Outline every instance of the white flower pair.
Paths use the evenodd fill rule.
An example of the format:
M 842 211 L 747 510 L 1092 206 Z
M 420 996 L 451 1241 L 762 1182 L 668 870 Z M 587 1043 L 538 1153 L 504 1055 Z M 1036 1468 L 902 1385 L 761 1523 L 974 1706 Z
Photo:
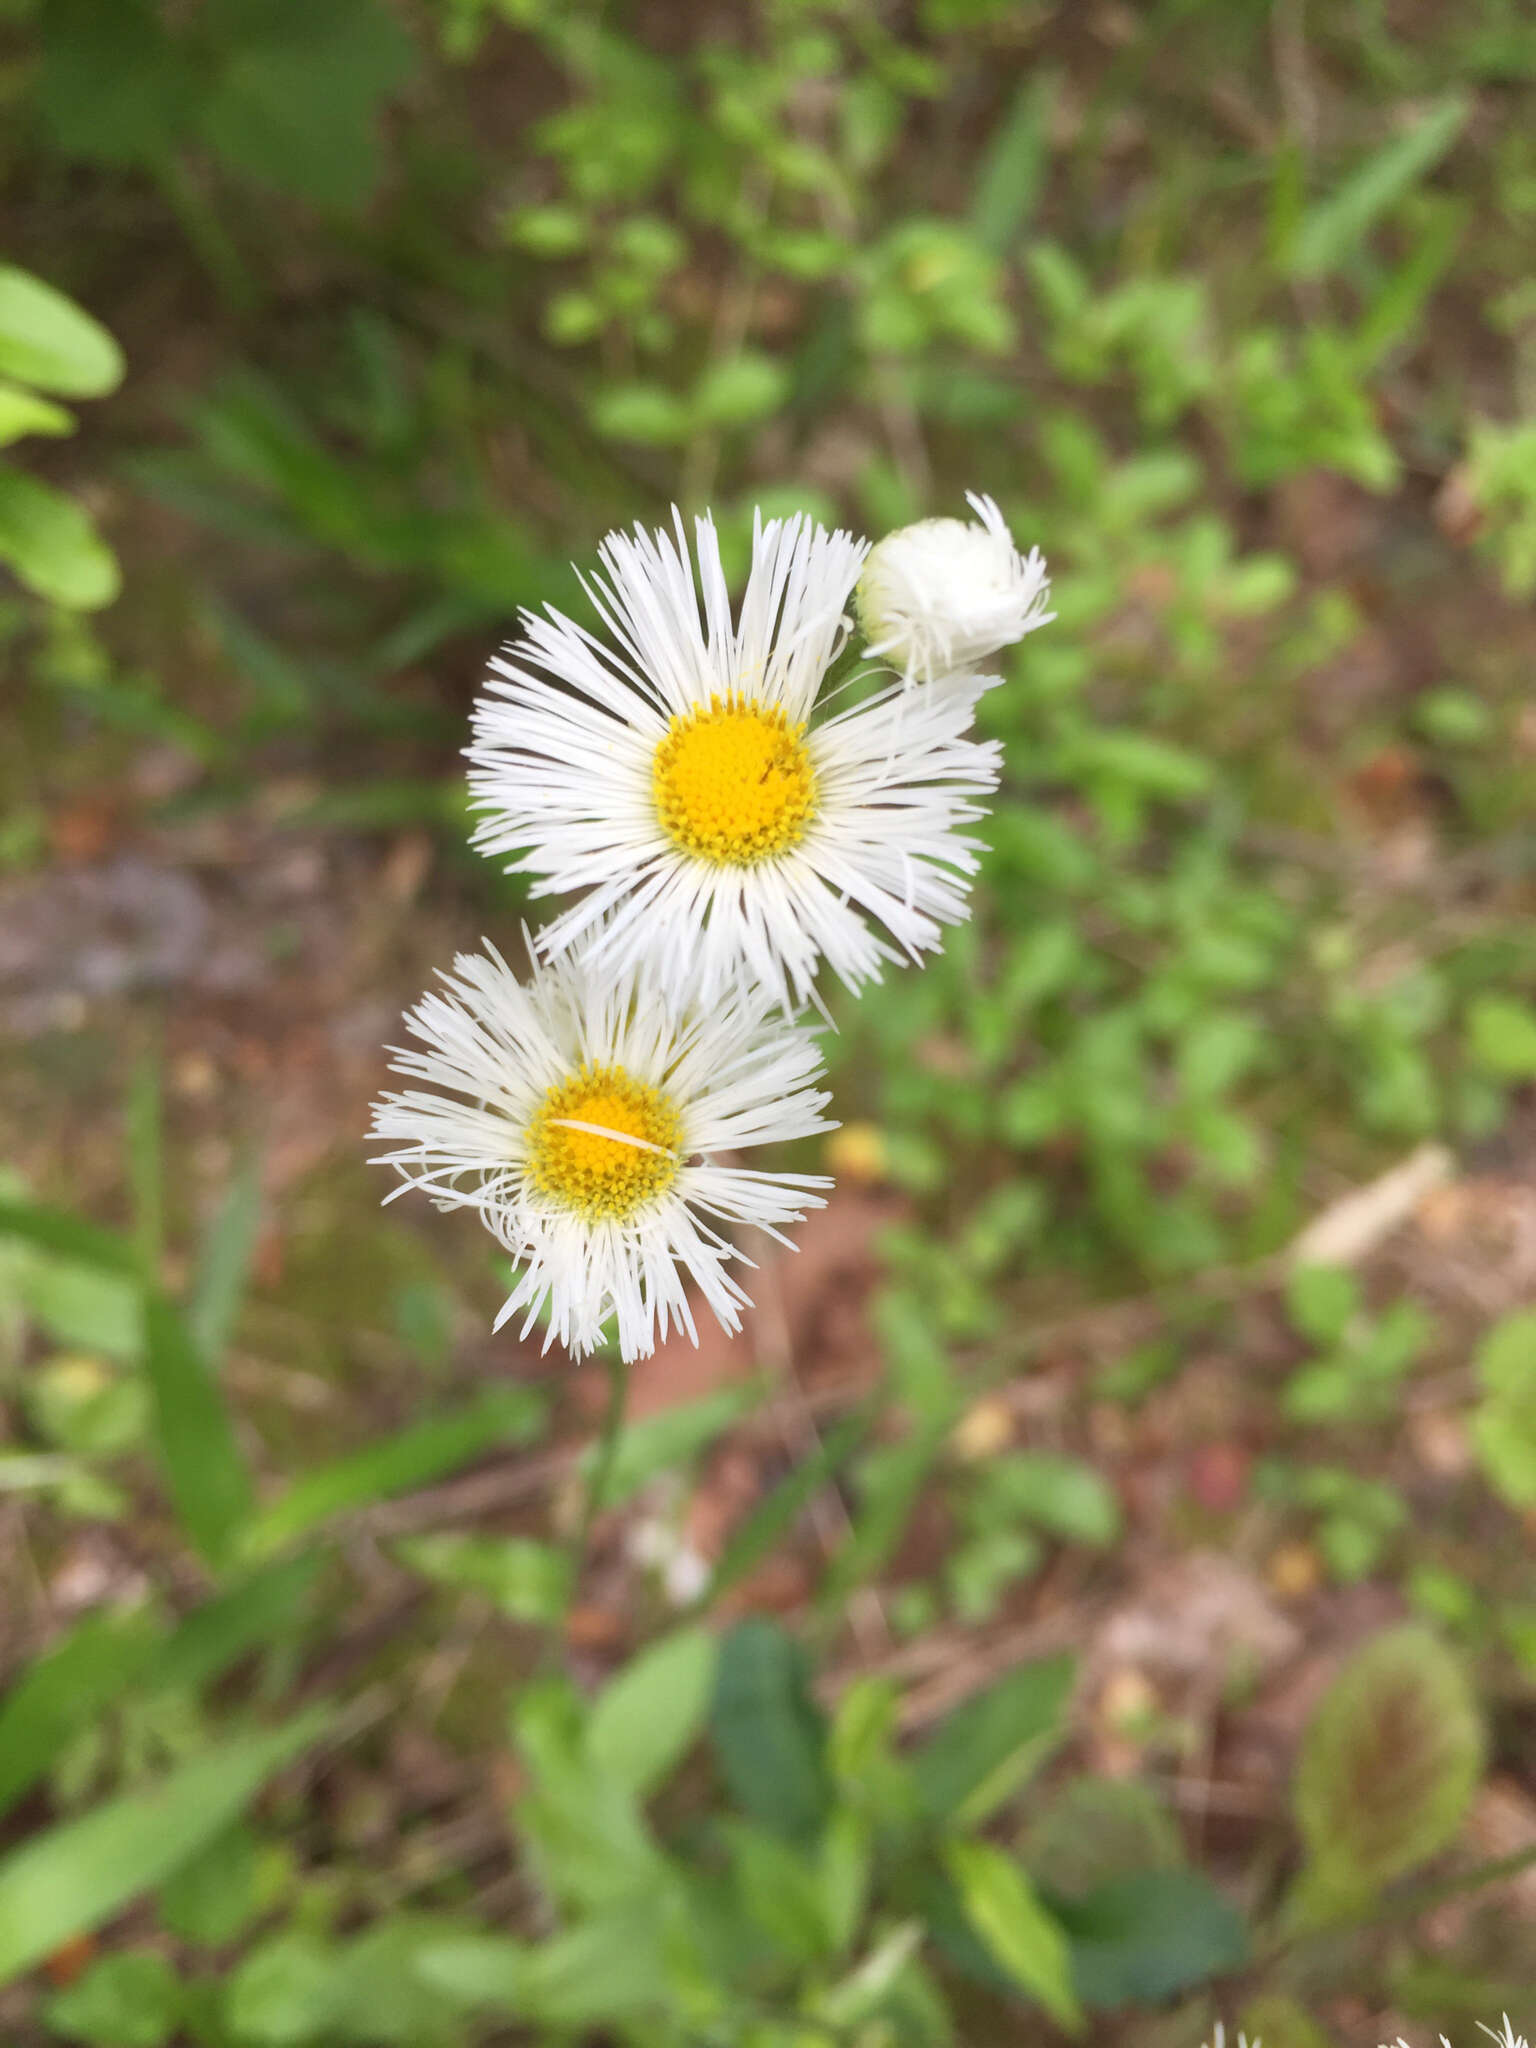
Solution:
M 747 590 L 733 618 L 713 522 L 695 521 L 696 574 L 683 531 L 609 535 L 587 589 L 610 643 L 555 611 L 523 615 L 524 637 L 498 658 L 474 718 L 471 789 L 484 818 L 474 843 L 576 902 L 533 940 L 534 977 L 522 985 L 497 955 L 469 956 L 407 1019 L 425 1051 L 400 1052 L 394 1070 L 432 1086 L 386 1096 L 374 1115 L 386 1162 L 444 1207 L 474 1207 L 523 1270 L 499 1320 L 548 1308 L 549 1339 L 588 1352 L 613 1316 L 624 1357 L 646 1355 L 673 1324 L 695 1335 L 683 1275 L 729 1330 L 748 1299 L 724 1268 L 741 1255 L 713 1225 L 752 1224 L 773 1232 L 819 1202 L 824 1180 L 714 1165 L 713 1155 L 827 1130 L 815 1039 L 788 1020 L 809 1001 L 823 961 L 852 990 L 939 943 L 943 927 L 963 919 L 980 843 L 963 831 L 998 780 L 998 746 L 969 736 L 979 698 L 1002 679 L 975 666 L 1047 619 L 1045 563 L 1019 556 L 992 501 L 972 498 L 981 525 L 938 519 L 900 530 L 875 547 L 799 518 L 756 524 Z M 829 714 L 825 685 L 848 633 L 851 600 L 882 681 L 865 697 Z

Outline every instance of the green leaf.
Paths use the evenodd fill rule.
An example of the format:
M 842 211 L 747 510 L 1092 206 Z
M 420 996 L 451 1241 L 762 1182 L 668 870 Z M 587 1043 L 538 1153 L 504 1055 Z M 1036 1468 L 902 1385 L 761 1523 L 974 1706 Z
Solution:
M 110 1457 L 138 1447 L 147 1429 L 148 1397 L 140 1375 L 111 1372 L 93 1356 L 55 1357 L 31 1371 L 25 1397 L 28 1413 L 38 1431 L 58 1448 L 83 1458 Z
M 1062 1656 L 1022 1666 L 970 1698 L 946 1719 L 912 1761 L 913 1778 L 923 1807 L 932 1818 L 975 1825 L 996 1809 L 1037 1767 L 1063 1737 L 1065 1713 L 1075 1674 L 1073 1658 Z
M 259 1174 L 253 1162 L 244 1163 L 232 1180 L 200 1254 L 186 1317 L 194 1340 L 204 1358 L 217 1361 L 223 1357 L 247 1282 L 259 1228 L 261 1195 Z
M 840 2030 L 855 2029 L 876 2015 L 921 1947 L 925 1932 L 919 1920 L 900 1923 L 885 1936 L 854 1970 L 820 1996 L 814 2015 Z
M 0 1454 L 0 1493 L 55 1488 L 73 1490 L 89 1482 L 85 1467 L 73 1457 L 28 1453 Z M 107 1512 L 93 1507 L 92 1512 Z
M 468 1935 L 460 1939 L 443 1941 L 421 1951 L 416 1961 L 420 1976 L 462 2006 L 504 2008 L 520 2014 L 525 2011 L 535 1951 L 527 1945 L 499 1935 Z
M 1304 1736 L 1294 1777 L 1292 1803 L 1311 1862 L 1301 1881 L 1301 1910 L 1308 1916 L 1359 1907 L 1397 1877 L 1425 1863 L 1449 1843 L 1461 1825 L 1482 1769 L 1483 1734 L 1468 1680 L 1458 1660 L 1431 1631 L 1410 1623 L 1378 1634 L 1348 1661 L 1324 1697 Z
M 183 1994 L 176 1973 L 164 1957 L 152 1952 L 129 1952 L 102 1957 L 74 1984 L 47 2002 L 48 2026 L 66 2037 L 91 2044 L 91 2048 L 161 2048 L 172 2036 L 180 2015 Z
M 1444 685 L 1415 697 L 1412 721 L 1417 732 L 1437 746 L 1449 748 L 1486 746 L 1497 734 L 1497 722 L 1493 708 L 1487 700 L 1472 690 L 1450 685 Z
M 664 1782 L 694 1742 L 708 1717 L 716 1676 L 716 1639 L 703 1628 L 686 1628 L 653 1643 L 610 1682 L 599 1696 L 588 1719 L 586 1746 L 596 1765 L 636 1798 L 644 1798 Z
M 549 2028 L 583 2029 L 665 2011 L 672 1996 L 664 1949 L 668 1929 L 654 1902 L 641 1900 L 583 1921 L 529 1949 L 491 1934 L 438 1944 L 420 1951 L 417 1968 L 428 1982 L 462 2004 L 505 2009 L 523 2021 L 538 2021 Z
M 223 52 L 216 82 L 198 108 L 205 142 L 229 168 L 321 206 L 347 210 L 363 205 L 373 190 L 381 169 L 379 133 L 383 102 L 409 79 L 415 58 L 410 38 L 380 0 L 328 0 L 319 8 L 307 0 L 223 0 L 220 25 Z
M 1428 218 L 1407 258 L 1391 273 L 1367 307 L 1350 346 L 1363 381 L 1395 347 L 1409 345 L 1417 332 L 1421 315 L 1454 257 L 1475 207 L 1469 199 L 1437 196 L 1432 207 L 1427 204 Z
M 93 397 L 111 391 L 121 380 L 124 369 L 123 355 L 109 332 L 62 293 L 24 270 L 0 263 L 0 375 L 23 384 L 68 397 Z
M 66 155 L 98 163 L 165 166 L 173 157 L 195 105 L 200 85 L 189 57 L 169 36 L 151 0 L 52 0 L 38 17 L 43 39 L 43 59 L 37 86 L 37 107 L 54 146 Z
M 67 410 L 17 385 L 0 381 L 0 448 L 29 435 L 63 436 L 74 432 L 75 419 Z
M 78 1933 L 94 1929 L 143 1892 L 162 1884 L 179 1865 L 229 1825 L 272 1774 L 315 1740 L 325 1724 L 326 1715 L 313 1712 L 268 1733 L 238 1737 L 218 1745 L 148 1787 L 117 1798 L 22 1845 L 0 1862 L 0 1984 L 21 1975 Z
M 944 1580 L 955 1615 L 965 1622 L 984 1621 L 994 1616 L 1007 1589 L 1017 1585 L 1038 1569 L 1045 1553 L 1041 1541 L 1028 1531 L 1008 1527 L 989 1529 L 952 1548 L 944 1568 Z
M 1503 1317 L 1485 1333 L 1477 1349 L 1476 1368 L 1479 1382 L 1486 1393 L 1501 1395 L 1529 1394 L 1532 1378 L 1536 1373 L 1536 1309 L 1519 1309 Z
M 589 408 L 595 430 L 609 438 L 656 446 L 672 445 L 686 440 L 693 429 L 692 412 L 675 394 L 656 384 L 633 383 L 604 388 L 595 395 Z
M 258 1514 L 247 1531 L 244 1547 L 250 1557 L 271 1555 L 330 1519 L 424 1485 L 496 1444 L 528 1442 L 540 1431 L 546 1414 L 545 1398 L 533 1389 L 516 1385 L 488 1388 L 477 1400 L 454 1412 L 427 1419 L 357 1453 L 302 1475 L 271 1507 Z
M 513 1620 L 546 1625 L 556 1623 L 565 1612 L 571 1592 L 571 1564 L 567 1552 L 535 1539 L 443 1531 L 400 1541 L 395 1547 L 406 1564 L 444 1585 L 487 1595 Z
M 301 2048 L 319 2035 L 333 2016 L 334 1952 L 317 1935 L 305 1929 L 284 1929 L 257 1945 L 240 1963 L 230 1979 L 226 1997 L 226 2020 L 237 2038 L 268 2048 Z
M 1288 1318 L 1298 1333 L 1319 1345 L 1337 1344 L 1360 1307 L 1360 1286 L 1352 1273 L 1345 1268 L 1322 1265 L 1301 1265 L 1292 1272 L 1287 1282 L 1286 1301 Z
M 722 1822 L 721 1832 L 732 1859 L 732 1888 L 746 1914 L 784 1959 L 800 1969 L 831 1954 L 833 1944 L 826 1901 L 814 1862 L 777 1835 L 739 1821 Z
M 827 1757 L 838 1798 L 838 1812 L 874 1816 L 878 1819 L 907 1822 L 915 1811 L 916 1801 L 906 1760 L 897 1754 L 896 1735 L 899 1695 L 893 1680 L 873 1675 L 852 1680 L 839 1698 L 828 1736 Z
M 1065 1541 L 1101 1548 L 1113 1542 L 1120 1530 L 1121 1516 L 1118 1497 L 1105 1479 L 1083 1460 L 1047 1452 L 1012 1452 L 994 1460 L 982 1473 L 983 1496 L 988 1502 Z
M 1060 1923 L 1045 1909 L 1020 1866 L 1000 1848 L 981 1840 L 955 1840 L 944 1846 L 943 1861 L 969 1922 L 986 1949 L 1018 1985 L 1040 2003 L 1061 2026 L 1074 2033 L 1081 2030 L 1084 2018 L 1073 1986 L 1068 1942 Z
M 1297 230 L 1288 262 L 1292 278 L 1318 279 L 1340 268 L 1379 219 L 1439 163 L 1459 135 L 1471 110 L 1468 96 L 1458 93 L 1445 98 L 1427 112 L 1414 127 L 1389 141 L 1353 174 L 1335 186 L 1326 199 L 1307 211 Z
M 1104 777 L 1124 783 L 1152 798 L 1180 801 L 1203 794 L 1210 786 L 1214 769 L 1206 759 L 1149 733 L 1120 728 L 1082 728 L 1065 748 L 1064 772 L 1072 776 Z
M 1138 1779 L 1068 1778 L 1030 1829 L 1025 1844 L 1025 1860 L 1037 1880 L 1055 1900 L 1082 1900 L 1110 1879 L 1142 1872 L 1175 1868 L 1185 1860 L 1177 1829 L 1149 1787 Z
M 74 501 L 15 469 L 0 465 L 0 558 L 22 583 L 47 600 L 68 609 L 93 610 L 112 602 L 121 585 L 115 557 Z
M 821 1913 L 832 1953 L 841 1957 L 849 1950 L 866 1915 L 873 1873 L 873 1825 L 866 1815 L 841 1805 L 833 1811 L 821 1839 L 815 1865 L 815 1882 Z
M 211 1565 L 223 1564 L 252 1508 L 250 1475 L 239 1451 L 223 1397 L 182 1316 L 163 1296 L 151 1295 L 146 1302 L 146 1366 L 153 1397 L 157 1443 L 176 1509 L 196 1548 Z
M 197 1691 L 223 1673 L 235 1661 L 259 1645 L 290 1630 L 301 1617 L 317 1577 L 318 1557 L 311 1552 L 259 1570 L 190 1612 L 176 1627 L 155 1659 L 149 1677 L 161 1689 Z
M 1536 1505 L 1536 1310 L 1518 1310 L 1500 1320 L 1483 1338 L 1475 1359 L 1483 1396 L 1472 1418 L 1472 1436 L 1483 1471 L 1497 1494 L 1520 1513 Z
M 867 1432 L 870 1418 L 860 1411 L 845 1418 L 830 1431 L 811 1454 L 762 1500 L 732 1533 L 710 1579 L 705 1598 L 711 1601 L 746 1575 L 768 1554 L 785 1532 L 855 1450 Z
M 1178 1072 L 1184 1093 L 1197 1101 L 1208 1102 L 1228 1092 L 1251 1068 L 1264 1048 L 1264 1032 L 1252 1018 L 1237 1012 L 1216 1011 L 1198 1017 L 1183 1036 L 1178 1049 Z
M 572 256 L 587 246 L 591 235 L 591 224 L 585 214 L 576 208 L 562 205 L 525 206 L 508 215 L 501 224 L 501 231 L 510 243 L 544 259 L 558 260 Z
M 791 1839 L 807 1841 L 819 1830 L 829 1807 L 825 1725 L 810 1695 L 807 1659 L 800 1645 L 773 1622 L 752 1617 L 733 1628 L 721 1643 L 711 1715 L 711 1735 L 724 1777 L 738 1805 L 751 1817 Z
M 1536 1078 L 1536 1007 L 1513 998 L 1489 994 L 1474 999 L 1467 1016 L 1468 1048 L 1471 1058 L 1486 1071 L 1505 1081 L 1517 1082 Z
M 74 1734 L 111 1706 L 147 1665 L 161 1635 L 160 1623 L 148 1610 L 143 1608 L 90 1615 L 56 1646 L 25 1669 L 0 1704 L 0 1814 L 7 1810 L 47 1769 Z
M 465 1928 L 448 1915 L 391 1911 L 342 1946 L 334 1962 L 327 2038 L 388 2048 L 461 2048 L 461 2030 L 449 2024 L 441 1993 L 427 1981 L 420 1967 L 421 1956 Z
M 667 2009 L 673 1995 L 666 1968 L 666 1927 L 656 1900 L 641 1900 L 604 1912 L 540 1943 L 532 1952 L 524 1991 L 526 2015 L 550 2027 L 581 2030 L 647 2015 L 653 2019 Z
M 160 1919 L 168 1930 L 183 1940 L 201 1947 L 221 1947 L 240 1934 L 260 1909 L 258 1844 L 248 1825 L 239 1820 L 184 1862 L 160 1890 Z
M 1070 1938 L 1074 1980 L 1083 2003 L 1093 2007 L 1114 2007 L 1141 2001 L 1152 2005 L 1245 1964 L 1248 1954 L 1247 1934 L 1241 1916 L 1201 1872 L 1186 1868 L 1144 1870 L 1110 1879 L 1079 1901 L 1061 1903 L 1057 1910 Z
M 583 1741 L 583 1706 L 568 1680 L 549 1679 L 532 1683 L 517 1701 L 514 1722 L 517 1744 L 531 1781 L 518 1806 L 519 1829 L 541 1886 L 556 1900 L 590 1911 L 653 1895 L 667 1868 L 648 1831 L 635 1798 L 615 1780 L 595 1769 Z
M 787 367 L 758 351 L 744 349 L 729 359 L 707 368 L 695 387 L 691 401 L 692 420 L 698 425 L 728 429 L 741 428 L 760 422 L 783 406 L 791 378 Z
M 969 211 L 970 227 L 977 242 L 994 257 L 1006 257 L 1036 207 L 1049 165 L 1049 124 L 1052 111 L 1059 101 L 1060 78 L 1057 72 L 1045 67 L 1028 70 L 980 159 Z
M 350 1941 L 335 1942 L 309 1927 L 290 1925 L 258 1944 L 242 1962 L 229 1983 L 223 2016 L 233 2037 L 254 2048 L 317 2048 L 320 2042 L 367 2044 L 367 2048 L 447 2048 L 461 2039 L 444 2008 L 451 1995 L 434 1983 L 422 1963 L 427 1955 L 452 1944 L 462 1925 L 448 1915 L 403 1912 L 396 1908 Z
M 139 1269 L 135 1247 L 123 1236 L 80 1221 L 68 1213 L 25 1202 L 0 1199 L 0 1239 L 13 1236 L 82 1264 L 138 1279 Z
M 55 1342 L 89 1355 L 98 1354 L 124 1362 L 138 1362 L 144 1347 L 144 1295 L 137 1278 L 128 1279 L 100 1267 L 87 1266 L 60 1258 L 30 1260 L 18 1276 L 16 1293 L 28 1317 Z

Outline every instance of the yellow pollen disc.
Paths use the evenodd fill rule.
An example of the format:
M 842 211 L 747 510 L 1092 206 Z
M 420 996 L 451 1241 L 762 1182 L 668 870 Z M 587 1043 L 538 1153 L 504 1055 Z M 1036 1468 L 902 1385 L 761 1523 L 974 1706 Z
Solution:
M 653 785 L 660 822 L 672 841 L 686 852 L 717 865 L 753 864 L 784 853 L 801 842 L 815 809 L 816 781 L 802 725 L 791 725 L 782 709 L 770 709 L 734 692 L 673 720 L 654 757 Z
M 583 1066 L 550 1088 L 529 1126 L 529 1178 L 539 1191 L 590 1220 L 625 1220 L 670 1185 L 679 1170 L 680 1118 L 663 1091 L 634 1080 L 622 1066 Z M 574 1129 L 571 1123 L 599 1128 Z

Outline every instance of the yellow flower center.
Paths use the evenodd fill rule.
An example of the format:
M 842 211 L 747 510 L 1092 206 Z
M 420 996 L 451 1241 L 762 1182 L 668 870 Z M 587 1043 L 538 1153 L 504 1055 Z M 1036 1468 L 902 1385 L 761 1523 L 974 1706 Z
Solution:
M 801 842 L 816 807 L 816 779 L 802 725 L 791 725 L 782 709 L 765 707 L 733 691 L 682 717 L 675 717 L 654 756 L 653 785 L 660 822 L 672 841 L 686 852 L 717 865 L 750 865 L 785 853 Z
M 662 1090 L 634 1080 L 622 1066 L 596 1067 L 585 1064 L 548 1090 L 529 1127 L 529 1178 L 537 1190 L 590 1220 L 625 1220 L 673 1183 L 679 1168 L 680 1117 Z

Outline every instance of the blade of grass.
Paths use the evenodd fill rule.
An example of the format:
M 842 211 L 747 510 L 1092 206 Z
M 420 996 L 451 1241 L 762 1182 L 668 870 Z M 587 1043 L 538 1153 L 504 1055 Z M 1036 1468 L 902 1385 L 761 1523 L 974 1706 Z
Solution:
M 269 1556 L 336 1516 L 426 1484 L 498 1442 L 528 1443 L 537 1434 L 546 1414 L 544 1398 L 530 1387 L 493 1388 L 462 1410 L 425 1420 L 384 1441 L 303 1475 L 270 1507 L 257 1516 L 245 1535 L 244 1552 L 251 1558 Z
M 187 1313 L 188 1326 L 201 1355 L 210 1362 L 221 1361 L 245 1290 L 256 1242 L 260 1217 L 260 1176 L 255 1160 L 246 1160 L 232 1179 L 201 1251 Z
M 106 1271 L 137 1278 L 140 1271 L 139 1257 L 134 1244 L 117 1233 L 92 1225 L 61 1211 L 26 1202 L 0 1199 L 0 1237 L 17 1237 L 39 1248 Z
M 161 1072 L 157 1053 L 146 1054 L 135 1065 L 124 1114 L 134 1218 L 134 1240 L 144 1278 L 152 1286 L 157 1279 L 163 1247 L 163 1166 Z
M 282 1633 L 299 1614 L 315 1581 L 320 1559 L 313 1550 L 259 1570 L 192 1611 L 180 1622 L 150 1666 L 146 1677 L 155 1688 L 198 1690 L 216 1678 L 246 1652 Z
M 1036 207 L 1048 165 L 1050 113 L 1059 96 L 1059 77 L 1048 68 L 1026 76 L 981 159 L 969 211 L 971 228 L 978 242 L 994 256 L 1005 257 Z
M 868 1430 L 869 1414 L 855 1410 L 832 1429 L 811 1456 L 793 1470 L 756 1508 L 733 1534 L 717 1564 L 700 1604 L 707 1604 L 753 1569 L 778 1541 L 788 1527 L 854 1451 Z
M 970 1924 L 990 1955 L 1068 2032 L 1081 2033 L 1086 2023 L 1073 1986 L 1070 1948 L 1064 1930 L 1043 1905 L 1023 1868 L 1002 1849 L 987 1841 L 956 1839 L 944 1846 L 944 1862 Z
M 1470 100 L 1459 92 L 1440 101 L 1411 129 L 1389 141 L 1302 217 L 1290 252 L 1289 273 L 1298 280 L 1317 280 L 1340 268 L 1380 218 L 1439 162 L 1455 141 L 1469 116 Z
M 120 1700 L 129 1689 L 201 1689 L 254 1646 L 279 1633 L 298 1612 L 313 1583 L 319 1559 L 312 1552 L 264 1570 L 193 1611 L 167 1636 L 161 1619 L 146 1607 L 89 1616 L 55 1647 L 27 1667 L 0 1703 L 0 1816 L 38 1780 L 75 1734 Z
M 0 1814 L 4 1813 L 45 1772 L 72 1735 L 115 1701 L 144 1668 L 163 1632 L 158 1619 L 145 1607 L 128 1610 L 88 1616 L 48 1653 L 29 1664 L 0 1704 Z
M 250 1516 L 253 1500 L 250 1475 L 236 1442 L 227 1407 L 184 1318 L 166 1298 L 152 1293 L 146 1304 L 146 1367 L 152 1395 L 155 1433 L 171 1494 L 184 1527 L 205 1561 L 217 1567 L 227 1559 L 236 1534 Z
M 1352 349 L 1362 376 L 1375 368 L 1380 359 L 1412 335 L 1424 307 L 1456 253 L 1471 210 L 1466 204 L 1450 199 L 1434 209 L 1409 256 L 1398 267 L 1368 307 L 1353 338 Z
M 72 1938 L 101 1924 L 142 1893 L 162 1883 L 183 1862 L 227 1827 L 256 1795 L 266 1779 L 319 1737 L 329 1715 L 317 1710 L 270 1732 L 227 1740 L 144 1789 L 113 1799 L 21 1846 L 0 1862 L 0 1983 L 8 1982 L 39 1963 Z

